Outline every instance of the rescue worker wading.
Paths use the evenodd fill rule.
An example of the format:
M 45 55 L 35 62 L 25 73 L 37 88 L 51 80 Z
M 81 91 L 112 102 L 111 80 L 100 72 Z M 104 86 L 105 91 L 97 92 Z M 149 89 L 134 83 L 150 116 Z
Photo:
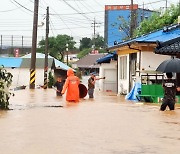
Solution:
M 78 88 L 80 81 L 78 77 L 74 75 L 74 73 L 72 69 L 69 69 L 67 72 L 67 78 L 63 87 L 63 89 L 61 93 L 64 94 L 67 88 L 66 99 L 66 101 L 70 101 L 79 102 L 79 86 Z

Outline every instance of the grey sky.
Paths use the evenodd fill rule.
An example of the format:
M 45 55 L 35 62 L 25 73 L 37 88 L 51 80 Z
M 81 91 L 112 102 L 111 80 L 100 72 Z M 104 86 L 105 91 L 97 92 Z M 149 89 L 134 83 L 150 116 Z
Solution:
M 104 5 L 129 5 L 132 0 L 39 0 L 39 25 L 41 25 L 41 22 L 45 22 L 46 7 L 49 6 L 50 12 L 50 36 L 55 36 L 59 34 L 66 34 L 72 36 L 77 41 L 83 37 L 92 37 L 93 31 L 92 23 L 95 17 L 97 23 L 99 27 L 96 28 L 96 32 L 103 36 L 104 34 Z M 34 0 L 1 0 L 0 11 L 0 18 L 1 22 L 0 29 L 0 35 L 18 35 L 31 36 L 32 34 L 33 11 L 34 7 Z M 161 7 L 165 7 L 166 1 L 164 0 L 134 0 L 134 4 L 138 4 L 142 9 L 144 1 L 144 8 L 152 10 L 158 9 Z M 38 28 L 38 36 L 45 36 L 45 25 Z M 167 0 L 168 8 L 172 4 L 177 4 L 180 0 Z M 20 6 L 19 4 L 23 5 L 24 7 Z

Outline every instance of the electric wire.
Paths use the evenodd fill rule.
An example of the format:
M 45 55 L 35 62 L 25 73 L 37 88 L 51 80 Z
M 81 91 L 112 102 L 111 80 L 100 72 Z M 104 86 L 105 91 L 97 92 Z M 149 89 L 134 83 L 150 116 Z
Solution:
M 34 13 L 34 12 L 26 7 L 15 0 L 13 0 L 14 2 L 26 10 L 32 13 Z

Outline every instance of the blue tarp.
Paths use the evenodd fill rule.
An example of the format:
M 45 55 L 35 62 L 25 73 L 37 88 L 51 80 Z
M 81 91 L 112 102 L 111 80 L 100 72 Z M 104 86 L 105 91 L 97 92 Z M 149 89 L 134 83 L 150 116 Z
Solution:
M 0 56 L 0 66 L 2 66 L 2 64 L 5 68 L 9 68 L 20 67 L 22 62 L 22 58 L 9 57 L 5 57 L 1 58 Z
M 139 93 L 140 90 L 141 92 L 141 83 L 137 82 L 138 83 L 135 83 L 133 88 L 131 90 L 125 97 L 125 99 L 129 100 L 138 101 L 137 97 L 136 97 Z

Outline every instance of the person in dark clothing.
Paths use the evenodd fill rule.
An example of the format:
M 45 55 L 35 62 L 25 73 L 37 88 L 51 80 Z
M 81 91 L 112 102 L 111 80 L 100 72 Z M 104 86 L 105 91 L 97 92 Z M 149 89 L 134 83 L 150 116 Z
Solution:
M 64 83 L 62 82 L 62 78 L 60 77 L 58 77 L 56 83 L 55 81 L 54 87 L 56 87 L 56 95 L 58 96 L 62 96 L 61 92 L 63 88 Z
M 176 81 L 171 78 L 173 77 L 172 73 L 166 73 L 167 78 L 168 79 L 164 80 L 163 85 L 164 91 L 164 95 L 162 104 L 160 108 L 161 111 L 164 111 L 166 108 L 168 106 L 170 110 L 174 110 L 175 102 L 176 90 L 180 91 L 179 90 L 179 89 L 176 85 Z
M 88 90 L 89 98 L 94 98 L 94 94 L 95 84 L 96 80 L 105 79 L 105 77 L 101 78 L 96 78 L 95 73 L 91 73 L 91 76 L 88 80 Z
M 93 96 L 94 92 L 95 84 L 96 79 L 95 78 L 95 74 L 93 73 L 91 73 L 91 76 L 88 80 L 88 90 L 89 98 L 94 98 L 94 94 Z

